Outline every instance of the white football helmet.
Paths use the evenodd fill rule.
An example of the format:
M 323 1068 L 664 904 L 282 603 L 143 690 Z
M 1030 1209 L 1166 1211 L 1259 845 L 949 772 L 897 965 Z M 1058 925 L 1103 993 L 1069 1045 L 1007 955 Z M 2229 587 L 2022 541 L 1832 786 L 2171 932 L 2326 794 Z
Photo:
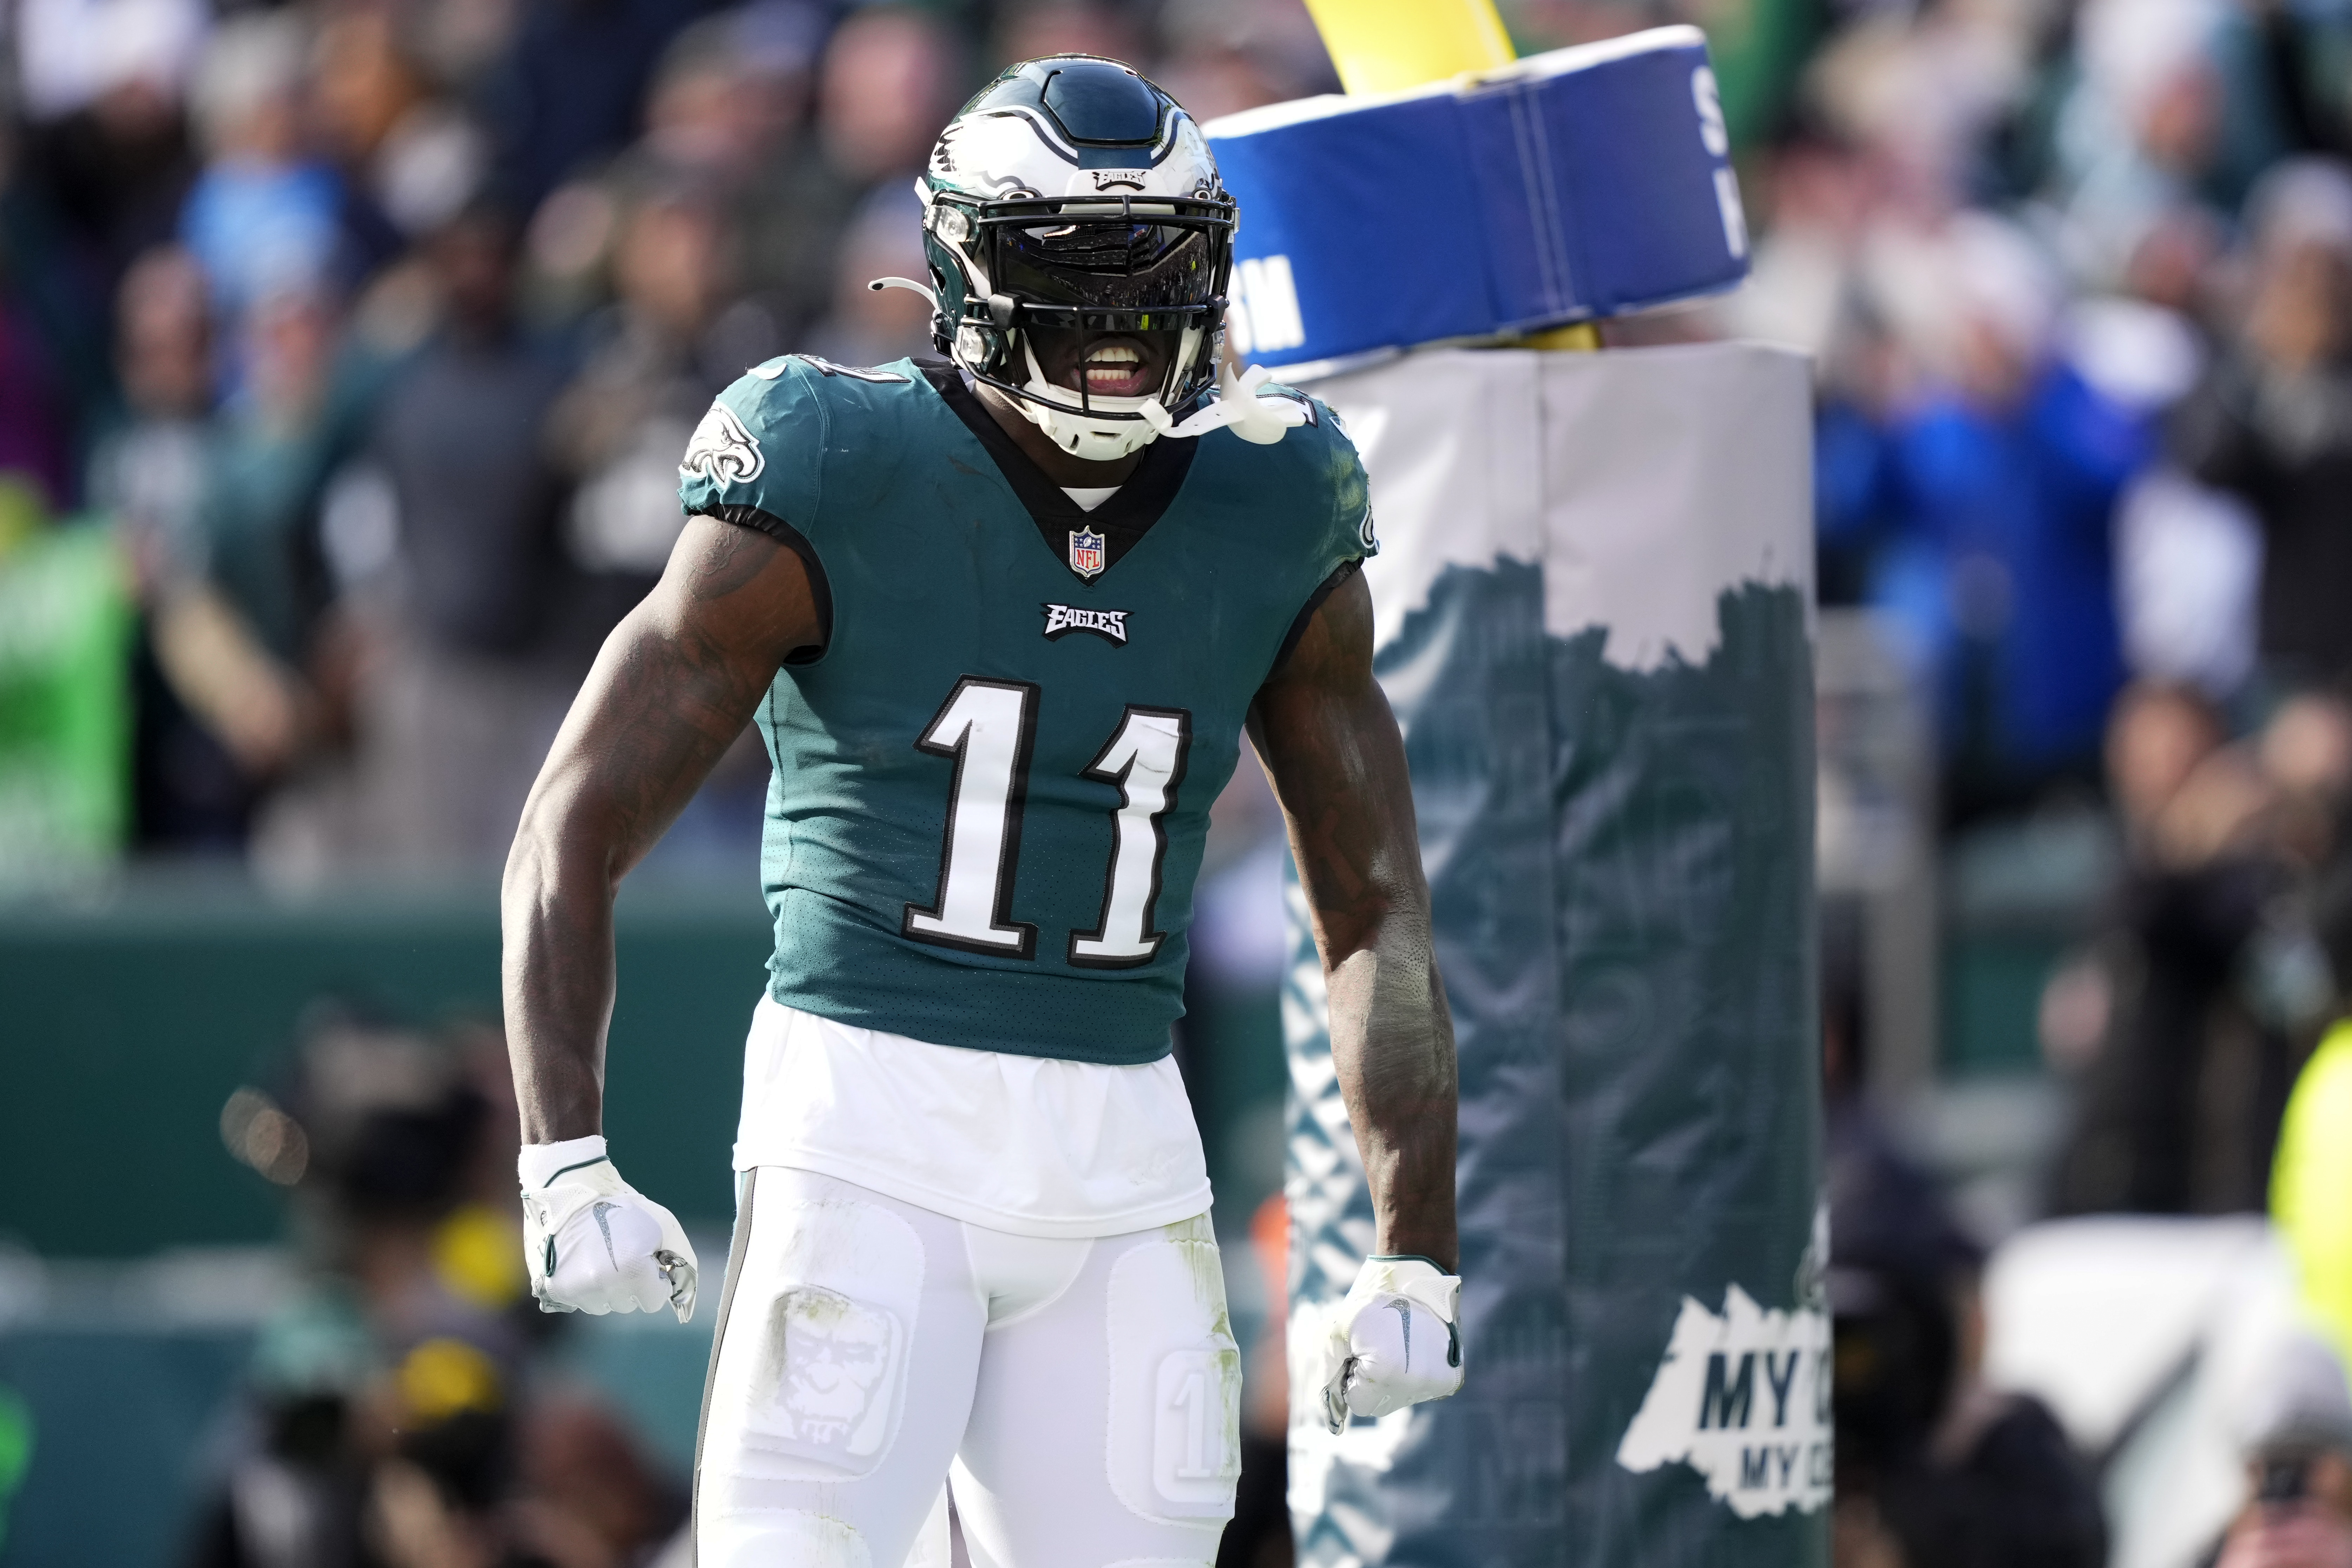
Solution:
M 917 188 L 923 203 L 926 247 L 935 297 L 934 336 L 940 349 L 978 380 L 1006 395 L 1064 450 L 1094 461 L 1125 457 L 1168 429 L 1214 386 L 1237 215 L 1196 122 L 1166 93 L 1122 63 L 1096 57 L 1065 54 L 1013 65 L 970 102 L 942 132 Z M 1031 333 L 1076 332 L 1076 389 L 1049 381 Z M 1149 332 L 1171 349 L 1154 384 L 1136 341 Z

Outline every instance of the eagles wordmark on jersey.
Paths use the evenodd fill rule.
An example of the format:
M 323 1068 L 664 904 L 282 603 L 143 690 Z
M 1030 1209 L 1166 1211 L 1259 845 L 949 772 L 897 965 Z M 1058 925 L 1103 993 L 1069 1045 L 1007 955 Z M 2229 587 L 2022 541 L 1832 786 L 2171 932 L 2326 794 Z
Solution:
M 1126 622 L 1128 612 L 1120 609 L 1101 609 L 1047 603 L 1043 605 L 1045 616 L 1045 637 L 1051 640 L 1079 631 L 1091 632 L 1123 645 L 1127 639 Z
M 1146 1062 L 1166 1053 L 1181 992 L 1191 902 L 1211 805 L 1232 773 L 1248 707 L 1327 592 L 1372 550 L 1364 475 L 1351 446 L 1328 416 L 1309 418 L 1277 444 L 1254 445 L 1228 430 L 1153 442 L 1118 492 L 1089 513 L 1053 485 L 992 419 L 951 363 L 926 359 L 861 370 L 793 355 L 757 367 L 719 397 L 680 465 L 685 508 L 770 533 L 803 556 L 829 629 L 822 654 L 781 671 L 758 718 L 774 763 L 762 877 L 776 931 L 771 992 L 782 1003 L 841 1021 L 945 1045 L 1109 1063 Z

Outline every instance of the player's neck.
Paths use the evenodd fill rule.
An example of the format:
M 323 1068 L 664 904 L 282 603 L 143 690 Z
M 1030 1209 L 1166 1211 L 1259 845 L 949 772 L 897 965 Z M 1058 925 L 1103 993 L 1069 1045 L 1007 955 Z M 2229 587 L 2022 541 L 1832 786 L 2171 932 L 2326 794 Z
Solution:
M 998 425 L 1052 482 L 1060 487 L 1084 489 L 1118 486 L 1132 475 L 1142 460 L 1141 449 L 1117 459 L 1099 461 L 1078 458 L 1056 447 L 1040 427 L 1018 411 L 1009 397 L 982 383 L 973 385 L 980 401 Z

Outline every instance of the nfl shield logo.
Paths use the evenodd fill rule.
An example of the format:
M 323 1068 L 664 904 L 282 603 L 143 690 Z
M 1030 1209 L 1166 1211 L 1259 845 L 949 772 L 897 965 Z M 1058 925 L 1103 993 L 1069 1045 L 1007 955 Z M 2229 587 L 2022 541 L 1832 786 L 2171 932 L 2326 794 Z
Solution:
M 1089 579 L 1104 571 L 1106 541 L 1103 535 L 1088 530 L 1081 530 L 1069 532 L 1069 565 L 1080 576 Z

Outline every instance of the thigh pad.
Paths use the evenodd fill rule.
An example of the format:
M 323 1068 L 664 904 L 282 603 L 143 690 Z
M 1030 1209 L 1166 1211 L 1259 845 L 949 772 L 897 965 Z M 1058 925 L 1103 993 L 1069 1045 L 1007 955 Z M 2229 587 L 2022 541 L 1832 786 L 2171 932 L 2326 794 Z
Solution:
M 908 1361 L 920 1310 L 926 1263 L 923 1243 L 905 1219 L 876 1204 L 830 1194 L 759 1210 L 730 1312 L 712 1414 L 713 1452 L 739 1455 L 746 1475 L 794 1479 L 801 1466 L 768 1467 L 761 1458 L 818 1463 L 853 1478 L 871 1472 L 888 1450 L 905 1410 Z

